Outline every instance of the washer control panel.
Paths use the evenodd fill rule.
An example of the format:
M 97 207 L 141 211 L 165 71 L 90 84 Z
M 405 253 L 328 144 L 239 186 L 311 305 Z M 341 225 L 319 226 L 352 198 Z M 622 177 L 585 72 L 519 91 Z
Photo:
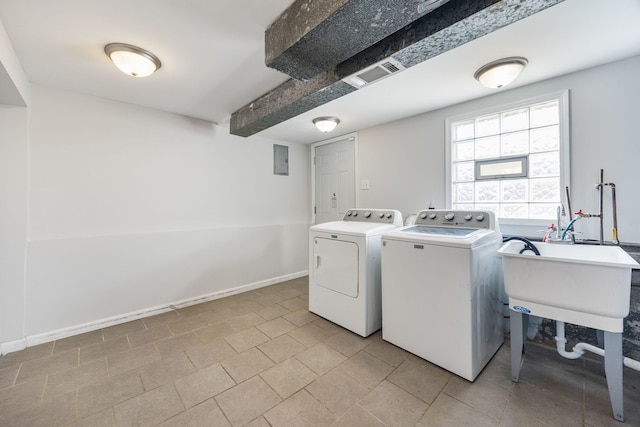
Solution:
M 428 225 L 467 228 L 496 230 L 497 226 L 494 213 L 490 211 L 468 210 L 440 210 L 429 209 L 420 211 L 417 215 L 415 225 Z
M 384 209 L 349 209 L 345 214 L 343 218 L 344 221 L 357 221 L 361 222 L 384 223 L 393 224 L 401 226 L 402 224 L 402 216 L 400 212 L 396 210 Z

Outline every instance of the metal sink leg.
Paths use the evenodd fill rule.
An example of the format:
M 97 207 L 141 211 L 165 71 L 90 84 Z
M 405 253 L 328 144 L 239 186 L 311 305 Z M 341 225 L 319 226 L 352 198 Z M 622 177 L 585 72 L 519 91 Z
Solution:
M 522 363 L 522 355 L 525 349 L 524 346 L 527 334 L 529 315 L 512 310 L 510 310 L 510 324 L 511 360 L 511 378 L 513 382 L 519 382 L 519 374 Z
M 604 331 L 605 353 L 605 371 L 613 413 L 613 417 L 617 420 L 623 422 L 624 418 L 623 385 L 623 364 L 624 362 L 622 348 L 622 333 L 616 333 Z

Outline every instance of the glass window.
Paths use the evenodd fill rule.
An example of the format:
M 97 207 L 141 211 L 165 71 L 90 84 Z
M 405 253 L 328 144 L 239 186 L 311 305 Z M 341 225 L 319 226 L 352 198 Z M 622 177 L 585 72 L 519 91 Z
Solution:
M 448 167 L 449 183 L 448 200 L 452 209 L 491 209 L 502 219 L 533 220 L 546 220 L 555 218 L 557 206 L 561 203 L 562 188 L 568 185 L 569 170 L 568 153 L 568 92 L 564 91 L 515 104 L 502 108 L 447 120 L 450 163 Z

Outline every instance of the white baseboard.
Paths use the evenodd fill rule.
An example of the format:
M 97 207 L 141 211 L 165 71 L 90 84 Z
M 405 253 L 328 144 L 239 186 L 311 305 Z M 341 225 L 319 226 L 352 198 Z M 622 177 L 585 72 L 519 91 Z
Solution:
M 140 310 L 126 314 L 98 320 L 41 334 L 33 335 L 18 340 L 0 343 L 0 354 L 5 354 L 21 350 L 28 347 L 88 332 L 147 317 L 163 313 L 178 308 L 182 308 L 241 293 L 309 275 L 307 270 L 248 284 L 209 294 L 183 300 L 161 306 Z
M 53 331 L 26 337 L 27 347 L 29 347 L 88 332 L 147 317 L 163 313 L 172 310 L 171 305 L 166 305 L 147 309 L 139 310 L 135 312 L 98 320 L 82 324 L 64 328 Z
M 22 350 L 27 347 L 27 342 L 25 338 L 17 340 L 0 343 L 0 355 L 2 355 Z
M 178 308 L 182 308 L 190 306 L 237 294 L 283 282 L 306 276 L 308 275 L 308 270 L 290 274 L 245 285 L 243 285 L 203 296 L 180 301 L 170 305 L 170 307 Z

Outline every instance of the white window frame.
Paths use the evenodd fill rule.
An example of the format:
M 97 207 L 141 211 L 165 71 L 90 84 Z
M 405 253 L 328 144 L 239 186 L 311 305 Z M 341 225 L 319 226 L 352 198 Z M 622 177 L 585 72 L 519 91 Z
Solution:
M 569 90 L 562 90 L 510 103 L 498 105 L 446 118 L 445 123 L 445 177 L 445 203 L 448 208 L 452 208 L 452 138 L 451 131 L 452 123 L 476 118 L 481 116 L 499 113 L 505 111 L 524 107 L 557 99 L 559 103 L 559 128 L 560 146 L 559 150 L 560 158 L 560 197 L 563 202 L 565 198 L 565 188 L 570 186 L 570 125 L 569 102 Z M 498 218 L 500 225 L 515 226 L 511 229 L 514 233 L 529 235 L 535 235 L 536 229 L 540 227 L 546 228 L 549 224 L 549 220 L 539 219 Z

